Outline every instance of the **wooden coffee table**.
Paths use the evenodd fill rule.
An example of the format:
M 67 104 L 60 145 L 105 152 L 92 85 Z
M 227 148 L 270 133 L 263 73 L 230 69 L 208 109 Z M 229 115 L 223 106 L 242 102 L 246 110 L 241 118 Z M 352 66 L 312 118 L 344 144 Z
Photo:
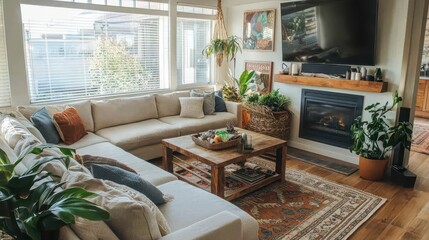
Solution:
M 163 165 L 164 169 L 174 174 L 180 179 L 195 185 L 179 174 L 176 174 L 173 170 L 174 159 L 183 162 L 183 158 L 178 156 L 183 156 L 209 165 L 211 168 L 210 174 L 212 178 L 204 180 L 211 182 L 211 192 L 227 200 L 231 200 L 261 188 L 273 182 L 278 181 L 284 182 L 285 178 L 287 147 L 287 142 L 283 140 L 247 130 L 236 128 L 240 133 L 245 133 L 252 136 L 252 140 L 254 150 L 249 153 L 239 153 L 236 148 L 232 148 L 216 151 L 209 150 L 199 146 L 194 143 L 190 135 L 167 139 L 162 140 L 163 156 Z M 246 161 L 246 159 L 264 154 L 272 153 L 275 152 L 275 159 L 276 165 L 275 170 L 275 174 L 264 179 L 254 184 L 249 184 L 245 187 L 239 189 L 225 196 L 224 182 L 225 180 L 225 166 L 232 164 Z

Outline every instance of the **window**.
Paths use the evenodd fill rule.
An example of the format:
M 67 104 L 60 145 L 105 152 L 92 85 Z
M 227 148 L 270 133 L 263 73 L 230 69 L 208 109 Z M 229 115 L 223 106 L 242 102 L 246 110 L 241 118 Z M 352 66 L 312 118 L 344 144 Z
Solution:
M 169 71 L 168 62 L 168 18 L 164 16 L 118 13 L 66 8 L 26 5 L 21 5 L 25 37 L 27 68 L 31 102 L 54 101 L 86 97 L 147 91 L 168 88 Z
M 11 105 L 11 99 L 10 84 L 7 59 L 6 48 L 5 33 L 3 17 L 3 2 L 4 1 L 0 0 L 0 107 L 7 107 Z
M 211 20 L 196 19 L 178 18 L 177 25 L 177 77 L 178 85 L 191 84 L 212 84 L 212 67 L 211 58 L 207 58 L 202 55 L 202 51 L 206 45 L 210 42 L 213 21 Z

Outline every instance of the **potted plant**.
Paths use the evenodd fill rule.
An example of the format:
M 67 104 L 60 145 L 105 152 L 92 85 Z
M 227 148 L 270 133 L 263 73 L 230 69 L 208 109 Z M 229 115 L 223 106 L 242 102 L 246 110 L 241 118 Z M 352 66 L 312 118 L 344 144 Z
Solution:
M 353 142 L 350 151 L 359 155 L 359 172 L 361 177 L 368 180 L 379 180 L 383 178 L 386 166 L 388 161 L 387 154 L 394 148 L 399 145 L 401 145 L 409 150 L 411 145 L 412 126 L 411 123 L 405 121 L 397 123 L 395 126 L 391 126 L 386 119 L 386 114 L 396 107 L 402 100 L 396 91 L 393 95 L 393 103 L 390 107 L 388 102 L 382 106 L 380 103 L 371 104 L 364 109 L 372 115 L 368 121 L 364 121 L 361 116 L 356 118 L 350 129 Z
M 27 155 L 32 154 L 41 155 L 46 148 L 58 147 L 56 146 L 43 144 L 38 146 L 30 147 L 22 152 L 15 163 L 11 163 L 6 153 L 0 149 L 0 230 L 4 232 L 14 239 L 58 239 L 59 228 L 74 223 L 75 216 L 94 221 L 99 221 L 109 219 L 109 213 L 103 209 L 85 199 L 96 196 L 82 188 L 70 188 L 60 191 L 63 184 L 47 179 L 52 175 L 48 173 L 42 173 L 40 167 L 49 162 L 58 160 L 68 167 L 70 160 L 73 156 L 75 150 L 59 147 L 58 148 L 65 155 L 61 156 L 49 156 L 40 158 L 27 170 L 18 176 L 15 170 L 17 167 Z
M 279 88 L 269 93 L 262 94 L 254 93 L 247 96 L 244 106 L 243 106 L 250 115 L 249 119 L 245 127 L 250 130 L 258 132 L 275 137 L 287 140 L 289 136 L 291 119 L 292 114 L 288 109 L 290 102 L 290 98 L 280 93 Z
M 238 37 L 233 35 L 226 38 L 215 38 L 210 41 L 209 45 L 208 45 L 203 49 L 202 54 L 207 57 L 210 57 L 211 55 L 215 55 L 216 61 L 219 67 L 221 66 L 224 58 L 226 58 L 228 62 L 229 61 L 234 60 L 238 51 L 242 52 L 241 51 L 241 39 Z
M 255 72 L 254 71 L 250 71 L 244 70 L 241 75 L 239 79 L 234 78 L 230 72 L 230 77 L 231 81 L 226 81 L 225 84 L 222 89 L 224 99 L 229 101 L 240 102 L 245 98 L 251 89 L 251 85 L 254 81 Z

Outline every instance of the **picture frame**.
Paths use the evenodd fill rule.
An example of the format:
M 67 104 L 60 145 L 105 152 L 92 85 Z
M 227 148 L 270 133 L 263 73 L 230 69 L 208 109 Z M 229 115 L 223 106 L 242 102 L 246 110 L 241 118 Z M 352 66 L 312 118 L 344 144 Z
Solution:
M 266 9 L 264 10 L 252 10 L 244 12 L 243 25 L 243 49 L 246 50 L 269 51 L 274 51 L 275 26 L 276 14 L 276 9 Z
M 273 62 L 250 61 L 249 61 L 245 61 L 245 70 L 250 71 L 254 70 L 256 75 L 255 79 L 255 83 L 254 86 L 252 90 L 259 93 L 270 93 L 272 88 L 273 68 Z

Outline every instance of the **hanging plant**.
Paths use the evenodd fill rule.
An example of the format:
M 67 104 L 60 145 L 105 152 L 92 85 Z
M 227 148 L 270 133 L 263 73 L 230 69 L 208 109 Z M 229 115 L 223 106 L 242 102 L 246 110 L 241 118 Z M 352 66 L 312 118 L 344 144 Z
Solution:
M 230 36 L 228 37 L 225 25 L 224 20 L 221 4 L 221 0 L 218 0 L 217 12 L 216 25 L 215 23 L 214 33 L 209 45 L 208 45 L 203 49 L 202 54 L 207 57 L 215 55 L 218 67 L 222 65 L 224 58 L 228 61 L 234 60 L 238 51 L 242 51 L 241 47 L 242 41 L 239 37 L 235 36 Z

